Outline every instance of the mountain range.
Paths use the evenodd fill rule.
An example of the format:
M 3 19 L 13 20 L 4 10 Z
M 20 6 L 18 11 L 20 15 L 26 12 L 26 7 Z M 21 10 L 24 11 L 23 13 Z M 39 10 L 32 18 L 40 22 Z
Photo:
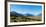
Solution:
M 27 13 L 28 14 L 22 14 L 12 11 L 11 13 L 10 11 L 10 16 L 35 16 L 35 15 Z M 41 12 L 40 14 L 36 15 L 38 16 L 42 16 Z

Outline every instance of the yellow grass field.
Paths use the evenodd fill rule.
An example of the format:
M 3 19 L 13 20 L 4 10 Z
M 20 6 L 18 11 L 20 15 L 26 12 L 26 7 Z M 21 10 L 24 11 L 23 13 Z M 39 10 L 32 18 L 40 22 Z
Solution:
M 12 16 L 10 19 L 11 22 L 26 22 L 37 21 L 42 21 L 42 16 L 17 16 L 19 17 Z

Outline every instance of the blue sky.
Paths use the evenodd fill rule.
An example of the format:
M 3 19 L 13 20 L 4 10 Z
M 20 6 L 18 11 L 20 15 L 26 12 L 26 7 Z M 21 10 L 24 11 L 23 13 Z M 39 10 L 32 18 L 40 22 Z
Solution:
M 29 13 L 30 14 L 37 15 L 41 13 L 42 11 L 42 6 L 32 5 L 18 5 L 13 4 L 9 5 L 11 6 L 11 12 L 14 11 L 18 13 L 23 14 Z

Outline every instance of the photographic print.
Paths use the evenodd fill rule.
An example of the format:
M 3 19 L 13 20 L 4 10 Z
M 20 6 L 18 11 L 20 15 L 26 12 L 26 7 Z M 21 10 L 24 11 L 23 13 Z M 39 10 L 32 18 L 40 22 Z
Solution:
M 8 2 L 7 5 L 7 11 L 8 9 L 7 14 L 8 12 L 7 17 L 8 15 L 7 20 L 8 18 L 7 22 L 9 23 L 6 24 L 11 25 L 17 25 L 30 24 L 37 24 L 44 23 L 44 4 L 36 3 L 29 3 L 17 2 Z

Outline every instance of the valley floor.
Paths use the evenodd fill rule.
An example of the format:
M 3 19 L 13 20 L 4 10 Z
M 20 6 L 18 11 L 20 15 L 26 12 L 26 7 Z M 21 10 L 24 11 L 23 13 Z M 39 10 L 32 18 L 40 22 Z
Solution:
M 42 21 L 42 16 L 11 16 L 10 19 L 11 22 L 26 22 L 37 21 Z

